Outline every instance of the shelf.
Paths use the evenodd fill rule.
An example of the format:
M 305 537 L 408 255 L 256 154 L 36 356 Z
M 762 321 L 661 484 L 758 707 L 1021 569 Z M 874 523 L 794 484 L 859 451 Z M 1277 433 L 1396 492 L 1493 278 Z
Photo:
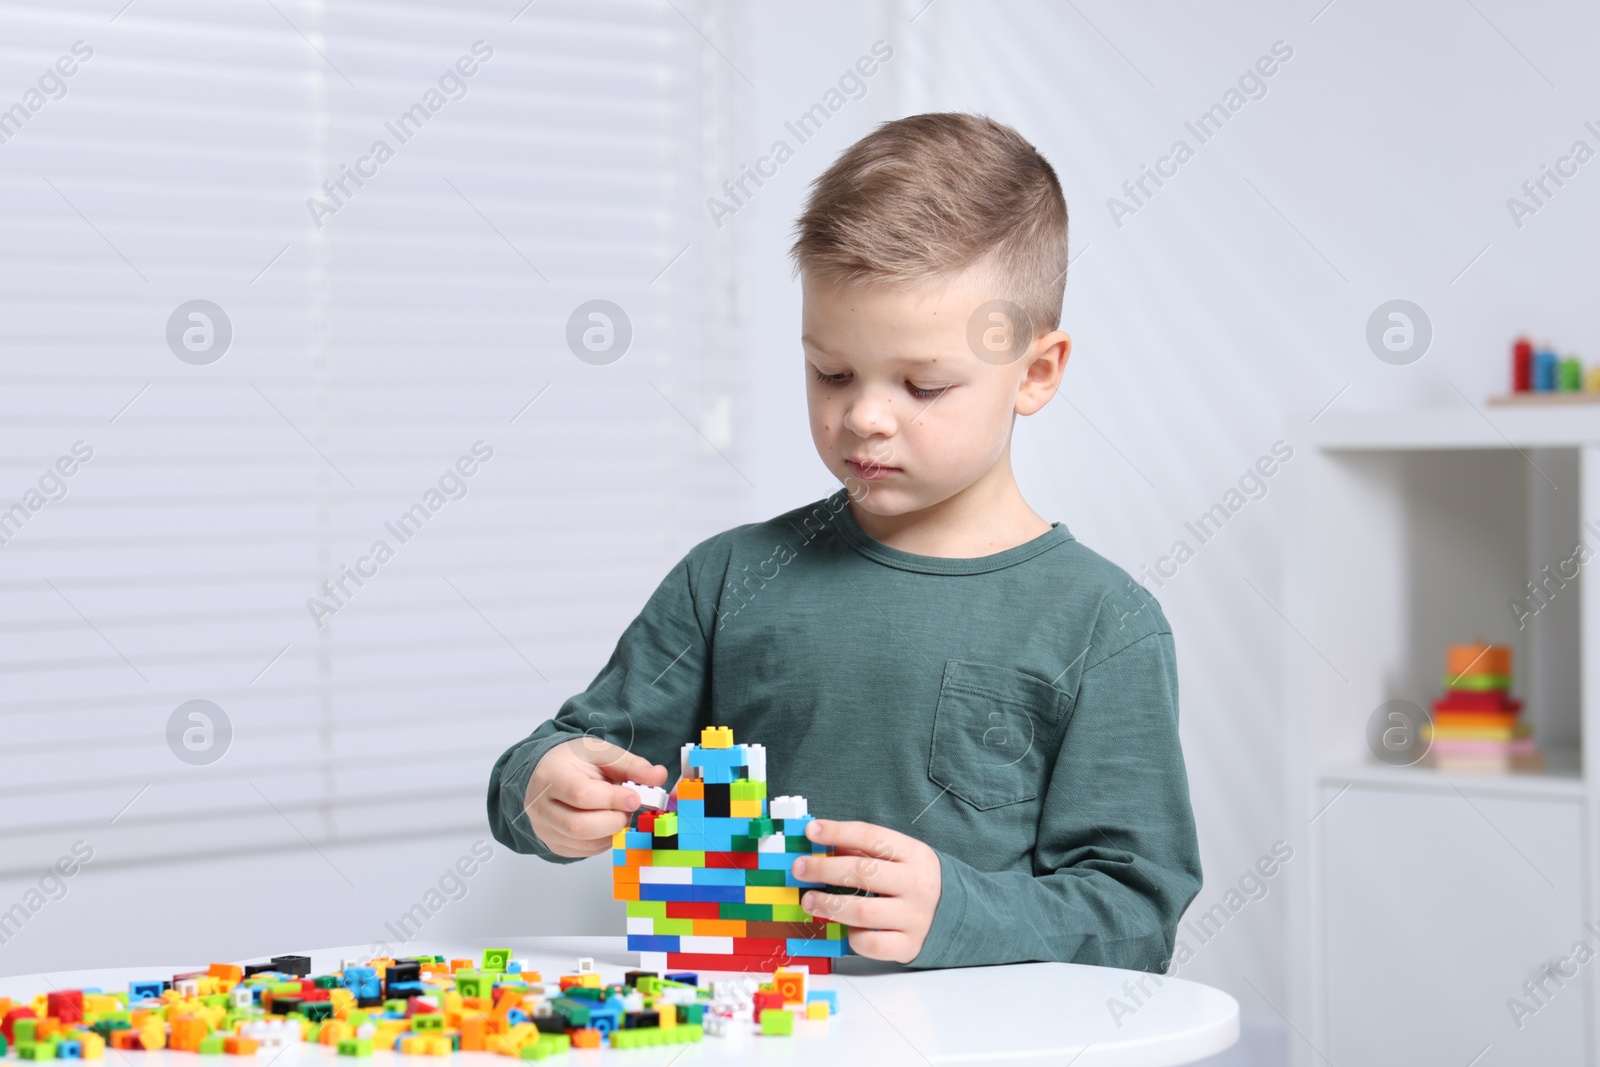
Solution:
M 1479 407 L 1444 408 L 1386 412 L 1328 412 L 1312 422 L 1300 420 L 1298 430 L 1316 447 L 1330 451 L 1367 450 L 1496 449 L 1516 447 L 1575 447 L 1600 441 L 1600 411 L 1581 404 L 1489 406 L 1475 401 Z
M 1517 795 L 1581 801 L 1585 794 L 1585 785 L 1581 776 L 1579 753 L 1574 749 L 1557 749 L 1546 753 L 1547 770 L 1541 773 L 1495 774 L 1446 774 L 1423 767 L 1393 767 L 1375 761 L 1326 765 L 1318 770 L 1317 781 L 1325 787 L 1349 784 L 1453 794 L 1457 790 L 1469 794 L 1505 796 Z

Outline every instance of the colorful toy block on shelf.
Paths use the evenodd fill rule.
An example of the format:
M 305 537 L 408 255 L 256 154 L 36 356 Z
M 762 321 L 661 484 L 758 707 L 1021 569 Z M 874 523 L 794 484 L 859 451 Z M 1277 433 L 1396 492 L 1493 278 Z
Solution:
M 1449 646 L 1446 654 L 1445 695 L 1433 703 L 1430 743 L 1422 764 L 1446 773 L 1498 773 L 1543 771 L 1544 756 L 1535 748 L 1530 725 L 1521 719 L 1522 702 L 1510 696 L 1512 680 L 1512 650 L 1507 646 L 1487 645 L 1481 639 L 1474 643 Z
M 627 902 L 627 948 L 640 952 L 644 967 L 745 971 L 804 966 L 813 974 L 831 974 L 833 960 L 849 953 L 846 927 L 814 918 L 799 906 L 803 889 L 837 892 L 835 887 L 796 879 L 791 868 L 798 855 L 832 852 L 805 837 L 805 825 L 813 819 L 802 796 L 767 798 L 766 753 L 763 745 L 734 744 L 730 727 L 707 727 L 699 743 L 682 746 L 679 779 L 660 810 L 639 809 L 635 826 L 618 832 L 613 841 L 614 898 Z M 636 792 L 649 788 L 626 782 Z
M 1488 398 L 1491 404 L 1514 404 L 1591 403 L 1600 402 L 1600 365 L 1586 368 L 1576 355 L 1560 356 L 1549 343 L 1536 348 L 1527 338 L 1517 338 L 1512 347 L 1512 391 L 1508 394 Z
M 207 1055 L 250 1055 L 302 1043 L 319 1043 L 344 1056 L 363 1058 L 383 1049 L 410 1055 L 448 1056 L 457 1051 L 483 1051 L 534 1061 L 582 1048 L 630 1048 L 699 1042 L 706 1034 L 725 1035 L 737 1028 L 772 1035 L 793 1034 L 797 1018 L 824 1019 L 838 1010 L 835 991 L 808 991 L 805 971 L 778 969 L 767 983 L 742 978 L 701 989 L 696 974 L 628 971 L 622 983 L 603 983 L 591 959 L 578 959 L 576 971 L 548 982 L 513 959 L 508 949 L 486 949 L 480 960 L 424 956 L 347 961 L 334 973 L 313 977 L 307 957 L 278 957 L 266 964 L 212 964 L 208 970 L 131 983 L 125 991 L 53 990 L 22 1003 L 0 996 L 0 1057 L 13 1050 L 18 1060 L 105 1059 L 108 1044 L 126 1064 L 122 1051 L 165 1049 Z

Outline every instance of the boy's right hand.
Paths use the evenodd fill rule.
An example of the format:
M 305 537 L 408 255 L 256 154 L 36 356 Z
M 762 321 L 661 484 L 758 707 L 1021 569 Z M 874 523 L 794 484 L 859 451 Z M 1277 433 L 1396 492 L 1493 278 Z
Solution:
M 631 824 L 631 813 L 640 806 L 638 795 L 617 783 L 631 781 L 645 785 L 664 786 L 667 776 L 666 768 L 600 739 L 586 735 L 558 745 L 541 758 L 529 780 L 523 805 L 535 834 L 554 854 L 574 858 L 595 855 L 611 848 L 613 834 Z

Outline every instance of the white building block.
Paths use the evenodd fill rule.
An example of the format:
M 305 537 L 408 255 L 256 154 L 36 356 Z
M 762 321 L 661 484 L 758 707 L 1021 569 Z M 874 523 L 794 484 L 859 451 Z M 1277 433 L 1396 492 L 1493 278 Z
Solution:
M 693 867 L 670 867 L 642 866 L 638 868 L 641 884 L 650 884 L 693 885 Z
M 625 781 L 620 785 L 633 791 L 640 799 L 642 809 L 661 811 L 666 807 L 667 799 L 666 791 L 660 787 L 652 787 L 629 781 Z
M 742 746 L 745 750 L 746 779 L 752 781 L 766 781 L 766 751 L 763 745 L 757 744 L 747 744 Z
M 690 753 L 695 746 L 691 743 L 685 743 L 680 750 L 680 778 L 695 778 L 700 777 L 700 769 L 690 767 Z
M 654 919 L 647 916 L 628 916 L 626 920 L 626 934 L 631 935 L 654 935 Z
M 758 839 L 758 852 L 767 853 L 782 853 L 786 851 L 785 835 L 775 833 Z M 641 867 L 641 872 L 645 869 Z
M 638 953 L 639 959 L 639 964 L 637 969 L 649 971 L 659 974 L 668 971 L 667 952 L 646 952 L 642 951 Z
M 589 957 L 580 957 L 577 961 L 577 969 L 576 973 L 581 975 L 595 973 L 596 969 L 594 959 Z
M 679 952 L 686 954 L 708 954 L 729 955 L 733 954 L 733 938 L 729 936 L 682 936 L 679 940 Z
M 801 796 L 779 796 L 770 801 L 770 817 L 774 819 L 782 819 L 799 818 L 808 814 L 806 797 Z

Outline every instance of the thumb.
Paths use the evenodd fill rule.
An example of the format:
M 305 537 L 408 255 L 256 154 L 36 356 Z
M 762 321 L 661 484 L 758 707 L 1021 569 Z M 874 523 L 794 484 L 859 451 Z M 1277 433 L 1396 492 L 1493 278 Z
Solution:
M 613 746 L 613 751 L 596 761 L 597 768 L 608 779 L 616 782 L 631 781 L 646 785 L 659 786 L 665 783 L 667 775 L 665 767 L 655 764 L 636 754 Z

